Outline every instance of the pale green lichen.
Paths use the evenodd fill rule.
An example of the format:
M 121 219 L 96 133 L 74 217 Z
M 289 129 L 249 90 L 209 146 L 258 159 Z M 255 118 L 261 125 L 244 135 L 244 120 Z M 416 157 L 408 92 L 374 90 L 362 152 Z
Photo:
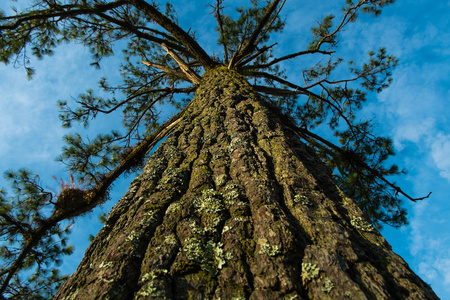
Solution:
M 232 190 L 237 188 L 239 187 L 235 184 L 231 184 L 227 185 L 224 189 L 226 191 Z
M 107 268 L 112 266 L 113 264 L 114 263 L 110 261 L 108 262 L 102 262 L 99 266 L 99 268 Z
M 196 235 L 200 235 L 202 236 L 206 235 L 206 231 L 204 229 L 197 225 L 196 221 L 194 220 L 188 225 L 191 227 L 192 231 L 192 233 Z
M 275 256 L 279 254 L 280 253 L 279 249 L 277 245 L 263 244 L 262 244 L 260 249 L 259 254 L 265 254 L 269 256 Z
M 239 189 L 238 185 L 233 184 L 229 184 L 224 188 L 224 192 L 223 197 L 225 199 L 225 203 L 229 206 L 231 206 L 234 204 L 235 200 L 239 198 L 240 196 Z
M 206 234 L 215 234 L 218 230 L 221 223 L 223 219 L 223 216 L 220 215 L 212 219 L 205 219 L 204 224 L 204 229 L 203 229 Z
M 164 291 L 163 290 L 159 290 L 154 284 L 154 283 L 150 281 L 151 282 L 146 283 L 136 294 L 136 296 L 147 297 L 164 297 L 166 296 Z
M 222 243 L 214 244 L 216 243 L 212 244 L 212 248 L 214 252 L 214 260 L 215 260 L 217 264 L 217 268 L 220 270 L 226 262 L 222 247 L 223 245 Z
M 136 239 L 139 239 L 141 235 L 142 234 L 135 232 L 134 230 L 130 233 L 131 234 L 127 236 L 125 240 L 130 242 Z
M 195 238 L 186 238 L 184 242 L 185 244 L 183 249 L 186 253 L 187 259 L 201 263 L 202 263 L 205 259 L 203 255 L 204 250 L 203 249 L 203 242 Z
M 193 203 L 199 213 L 205 212 L 208 213 L 217 213 L 223 210 L 224 209 L 223 202 L 220 196 L 220 193 L 212 189 L 209 189 L 202 191 L 202 196 L 200 197 L 194 198 Z
M 177 202 L 175 202 L 170 204 L 166 211 L 167 214 L 173 213 L 181 209 L 181 203 Z
M 238 217 L 234 217 L 233 220 L 240 222 L 246 222 L 247 220 L 246 218 L 241 216 L 236 216 Z
M 308 197 L 304 195 L 295 195 L 294 200 L 294 202 L 305 206 L 313 206 L 314 202 L 310 201 Z
M 189 224 L 192 229 L 192 233 L 198 235 L 204 236 L 214 234 L 216 234 L 223 219 L 223 216 L 219 215 L 213 218 L 205 218 L 203 225 L 203 227 L 197 225 L 196 221 L 193 221 Z
M 177 245 L 178 243 L 177 239 L 175 235 L 176 234 L 171 234 L 165 238 L 164 243 L 170 245 Z
M 242 146 L 247 145 L 247 142 L 236 137 L 234 138 L 233 138 L 228 146 L 228 151 L 230 154 L 234 152 L 239 146 Z
M 183 174 L 180 170 L 173 168 L 168 168 L 164 173 L 164 174 L 156 188 L 159 190 L 168 190 L 169 187 L 174 186 L 182 185 L 183 183 Z
M 153 280 L 159 277 L 168 273 L 168 270 L 166 269 L 155 269 L 150 272 L 143 275 L 141 279 L 142 282 L 147 282 L 145 281 Z
M 152 211 L 150 211 L 146 213 L 140 223 L 139 223 L 140 225 L 145 227 L 157 221 L 156 213 Z
M 216 243 L 210 240 L 206 243 L 196 238 L 186 238 L 184 242 L 185 244 L 182 250 L 186 252 L 186 257 L 190 260 L 199 263 L 202 269 L 208 271 L 212 276 L 216 275 L 226 262 L 226 260 L 232 259 L 232 253 L 224 253 L 223 248 L 222 250 L 223 244 L 222 242 Z
M 155 159 L 149 161 L 146 165 L 142 174 L 138 176 L 138 180 L 147 181 L 155 180 L 162 171 L 164 170 L 165 166 L 163 160 Z
M 224 226 L 222 230 L 222 234 L 223 234 L 232 229 L 232 227 L 228 226 Z
M 351 223 L 355 228 L 360 230 L 363 231 L 369 232 L 373 232 L 374 230 L 373 226 L 366 221 L 361 217 L 358 217 L 352 216 Z
M 168 270 L 164 269 L 155 269 L 150 272 L 143 275 L 141 279 L 141 282 L 146 282 L 144 286 L 136 293 L 136 296 L 149 297 L 160 297 L 164 298 L 166 297 L 165 292 L 157 287 L 155 280 L 160 277 L 168 273 Z
M 227 180 L 227 176 L 226 174 L 223 174 L 219 175 L 214 179 L 216 186 L 220 187 L 221 186 L 225 184 Z
M 208 231 L 214 231 L 214 233 L 217 229 L 217 228 L 222 221 L 223 220 L 223 216 L 220 215 L 216 217 L 212 219 L 211 218 L 209 222 L 205 224 L 205 230 Z
M 316 264 L 308 263 L 302 263 L 302 272 L 301 274 L 303 282 L 306 282 L 313 279 L 317 278 L 319 275 L 320 270 L 318 266 Z
M 322 287 L 322 291 L 325 291 L 323 292 L 329 293 L 334 287 L 334 285 L 330 278 L 326 277 L 324 281 L 324 285 Z
M 171 146 L 166 146 L 164 150 L 165 150 L 165 158 L 166 156 L 169 160 L 173 160 L 178 154 L 179 156 L 179 149 L 177 147 L 170 145 Z
M 225 194 L 224 193 L 224 197 L 227 201 L 231 201 L 235 199 L 239 198 L 240 195 L 238 191 L 233 190 L 229 192 Z

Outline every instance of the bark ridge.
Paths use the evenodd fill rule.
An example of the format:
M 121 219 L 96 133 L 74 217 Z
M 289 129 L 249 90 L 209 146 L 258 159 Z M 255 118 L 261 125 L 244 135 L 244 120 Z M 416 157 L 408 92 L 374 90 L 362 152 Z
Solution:
M 284 119 L 255 93 L 243 77 L 234 71 L 222 67 L 205 72 L 193 101 L 177 128 L 149 159 L 142 173 L 132 183 L 129 190 L 110 213 L 105 225 L 95 238 L 77 270 L 58 292 L 56 299 L 439 299 L 432 291 L 391 248 L 379 232 L 366 222 L 362 213 L 352 200 L 344 196 L 332 181 L 330 172 L 308 147 L 301 143 L 289 121 Z

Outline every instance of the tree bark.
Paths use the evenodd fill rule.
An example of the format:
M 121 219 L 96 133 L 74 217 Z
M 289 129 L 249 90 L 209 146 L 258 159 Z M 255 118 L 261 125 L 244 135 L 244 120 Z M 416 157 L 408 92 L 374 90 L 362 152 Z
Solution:
M 366 222 L 362 213 L 353 201 L 343 195 L 331 178 L 331 173 L 309 148 L 300 141 L 294 130 L 295 126 L 278 114 L 254 92 L 246 80 L 234 71 L 219 68 L 208 71 L 203 77 L 192 104 L 186 112 L 178 127 L 149 159 L 142 173 L 132 183 L 129 190 L 111 211 L 105 224 L 88 249 L 78 269 L 60 289 L 55 299 L 438 299 L 429 286 L 414 274 L 402 258 L 392 252 L 391 247 L 376 229 Z

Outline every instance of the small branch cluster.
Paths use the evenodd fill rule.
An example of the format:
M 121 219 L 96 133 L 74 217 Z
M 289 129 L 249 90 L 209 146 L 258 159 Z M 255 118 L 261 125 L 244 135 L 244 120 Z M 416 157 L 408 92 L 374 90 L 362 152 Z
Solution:
M 153 2 L 143 0 L 83 1 L 56 1 L 40 0 L 28 9 L 11 16 L 0 15 L 0 62 L 24 66 L 29 77 L 35 72 L 28 64 L 29 53 L 39 58 L 52 54 L 52 49 L 63 42 L 72 41 L 86 46 L 92 53 L 92 65 L 100 67 L 102 58 L 112 55 L 117 41 L 125 41 L 124 62 L 120 70 L 124 81 L 118 85 L 111 85 L 104 77 L 99 84 L 103 97 L 89 90 L 75 99 L 76 109 L 70 108 L 67 101 L 60 101 L 60 118 L 64 127 L 70 127 L 73 122 L 87 126 L 100 115 L 108 115 L 121 112 L 124 134 L 117 131 L 100 134 L 92 140 L 82 138 L 80 134 L 65 135 L 66 146 L 59 158 L 76 177 L 70 176 L 70 183 L 61 182 L 61 193 L 56 197 L 42 188 L 29 172 L 8 173 L 17 194 L 10 199 L 1 194 L 0 220 L 2 241 L 10 244 L 0 247 L 0 254 L 5 262 L 0 273 L 0 295 L 26 293 L 18 272 L 37 263 L 37 270 L 43 274 L 43 265 L 62 254 L 68 254 L 71 249 L 62 243 L 57 247 L 50 236 L 67 234 L 68 230 L 59 229 L 59 222 L 87 212 L 105 201 L 111 184 L 123 173 L 140 167 L 148 152 L 156 143 L 168 135 L 180 122 L 191 100 L 190 96 L 201 83 L 201 73 L 220 66 L 233 69 L 253 82 L 253 89 L 264 97 L 269 97 L 275 108 L 296 122 L 297 132 L 334 171 L 335 179 L 347 195 L 353 198 L 376 227 L 380 221 L 397 227 L 406 223 L 406 212 L 397 196 L 401 194 L 412 201 L 426 199 L 411 197 L 395 184 L 388 180 L 387 176 L 401 174 L 397 166 L 385 167 L 386 160 L 394 154 L 391 140 L 373 135 L 373 124 L 369 121 L 357 121 L 357 115 L 367 98 L 368 92 L 380 92 L 390 85 L 392 72 L 398 61 L 383 48 L 368 53 L 368 61 L 358 66 L 353 60 L 347 61 L 347 77 L 341 78 L 346 61 L 336 55 L 341 33 L 362 13 L 379 14 L 384 6 L 391 4 L 394 0 L 347 0 L 339 21 L 334 23 L 336 16 L 328 15 L 311 29 L 311 41 L 307 48 L 275 57 L 272 52 L 278 44 L 271 40 L 271 35 L 282 31 L 286 23 L 279 15 L 287 0 L 251 1 L 248 7 L 237 8 L 234 15 L 227 14 L 226 0 L 216 0 L 211 8 L 217 22 L 218 42 L 223 52 L 223 57 L 208 54 L 198 43 L 193 32 L 184 30 L 179 26 L 173 6 L 167 3 L 165 13 Z M 286 78 L 282 64 L 305 56 L 318 57 L 317 63 L 298 70 L 304 82 L 294 82 Z M 311 132 L 319 125 L 327 125 L 341 145 L 337 146 Z M 163 105 L 172 105 L 180 112 L 165 123 L 160 122 L 159 113 Z M 55 284 L 62 278 L 51 270 Z M 84 184 L 77 187 L 75 180 L 84 180 Z

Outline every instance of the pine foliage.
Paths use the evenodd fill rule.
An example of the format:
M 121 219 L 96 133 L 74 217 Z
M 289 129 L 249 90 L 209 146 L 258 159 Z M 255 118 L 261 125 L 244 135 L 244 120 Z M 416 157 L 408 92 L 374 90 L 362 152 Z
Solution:
M 103 202 L 110 186 L 119 175 L 126 171 L 139 169 L 147 153 L 156 142 L 167 136 L 177 123 L 180 113 L 163 124 L 159 118 L 160 110 L 170 106 L 181 112 L 188 105 L 203 72 L 221 66 L 238 71 L 252 83 L 254 90 L 262 95 L 298 126 L 298 136 L 313 148 L 333 171 L 336 181 L 344 192 L 359 205 L 373 225 L 380 228 L 383 223 L 396 227 L 408 223 L 401 197 L 414 201 L 424 199 L 410 196 L 388 178 L 403 172 L 396 166 L 386 164 L 394 153 L 391 139 L 375 135 L 374 122 L 360 119 L 359 112 L 371 93 L 378 93 L 389 86 L 392 80 L 392 71 L 399 62 L 382 47 L 368 53 L 366 62 L 358 62 L 337 55 L 342 33 L 362 12 L 378 16 L 386 5 L 392 4 L 394 0 L 347 0 L 339 16 L 327 15 L 311 29 L 311 40 L 306 48 L 274 57 L 277 35 L 282 34 L 285 24 L 282 12 L 285 1 L 277 0 L 263 1 L 251 0 L 244 6 L 234 9 L 224 0 L 210 1 L 211 14 L 217 21 L 217 48 L 214 54 L 208 54 L 198 43 L 194 31 L 181 28 L 177 19 L 177 10 L 170 2 L 164 6 L 155 1 L 133 0 L 35 0 L 23 11 L 16 10 L 10 15 L 0 13 L 0 62 L 24 67 L 28 77 L 32 77 L 35 71 L 29 63 L 29 55 L 40 59 L 53 53 L 53 49 L 62 43 L 80 43 L 92 52 L 92 65 L 99 68 L 103 59 L 122 49 L 124 60 L 120 70 L 123 82 L 112 85 L 107 77 L 98 82 L 105 95 L 100 96 L 89 90 L 72 101 L 59 100 L 60 116 L 63 128 L 76 123 L 86 127 L 100 115 L 122 113 L 123 132 L 101 133 L 92 140 L 85 139 L 79 134 L 67 135 L 62 153 L 58 158 L 77 179 L 86 183 L 85 190 L 75 189 L 69 198 L 80 198 L 76 212 L 66 212 L 52 194 L 43 189 L 38 177 L 25 170 L 6 173 L 14 191 L 14 197 L 2 192 L 0 200 L 1 247 L 2 269 L 0 273 L 0 294 L 9 298 L 31 297 L 41 298 L 51 294 L 64 277 L 58 276 L 57 267 L 61 255 L 71 254 L 71 247 L 66 245 L 69 228 L 61 229 L 59 221 L 73 218 Z M 318 58 L 312 66 L 298 66 L 303 83 L 289 81 L 283 68 L 288 64 L 295 64 L 303 55 Z M 322 137 L 314 133 L 315 129 L 329 127 L 329 137 Z M 25 275 L 24 270 L 32 270 L 29 278 Z

